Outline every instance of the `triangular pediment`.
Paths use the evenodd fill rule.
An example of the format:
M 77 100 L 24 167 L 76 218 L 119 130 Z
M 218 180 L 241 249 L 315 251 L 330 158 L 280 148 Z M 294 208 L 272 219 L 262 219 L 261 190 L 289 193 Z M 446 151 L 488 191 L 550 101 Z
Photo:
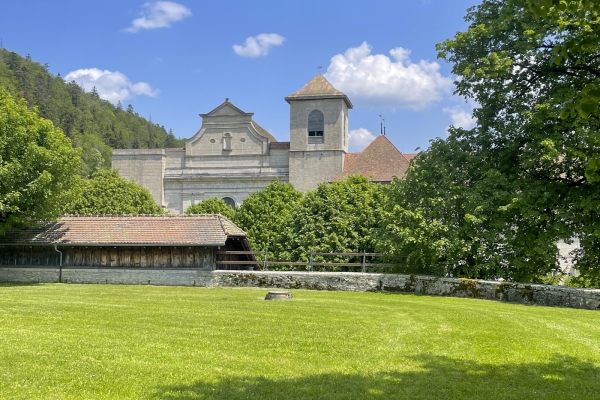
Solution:
M 226 101 L 221 104 L 207 114 L 202 114 L 201 116 L 228 116 L 249 115 L 253 115 L 253 113 L 247 113 L 243 111 L 234 105 L 227 98 Z

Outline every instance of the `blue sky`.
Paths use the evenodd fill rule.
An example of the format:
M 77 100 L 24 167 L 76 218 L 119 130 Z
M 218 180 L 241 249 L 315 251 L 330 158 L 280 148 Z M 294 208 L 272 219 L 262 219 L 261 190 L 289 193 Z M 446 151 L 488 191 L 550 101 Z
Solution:
M 107 0 L 100 2 L 29 0 L 25 1 L 3 1 L 0 10 L 0 34 L 5 48 L 23 55 L 30 54 L 35 61 L 49 64 L 51 72 L 75 80 L 88 89 L 95 85 L 101 96 L 115 103 L 132 104 L 137 113 L 173 131 L 177 137 L 189 138 L 197 132 L 201 124 L 200 114 L 212 110 L 227 98 L 244 111 L 254 113 L 254 119 L 281 141 L 289 141 L 289 106 L 282 98 L 298 90 L 320 70 L 335 87 L 348 95 L 355 107 L 350 113 L 351 150 L 359 151 L 379 132 L 380 114 L 385 118 L 387 135 L 402 152 L 411 153 L 418 147 L 426 148 L 431 138 L 444 137 L 448 125 L 472 127 L 471 107 L 453 94 L 451 66 L 436 58 L 435 44 L 467 28 L 463 18 L 468 7 L 476 5 L 478 0 L 308 1 L 157 1 Z

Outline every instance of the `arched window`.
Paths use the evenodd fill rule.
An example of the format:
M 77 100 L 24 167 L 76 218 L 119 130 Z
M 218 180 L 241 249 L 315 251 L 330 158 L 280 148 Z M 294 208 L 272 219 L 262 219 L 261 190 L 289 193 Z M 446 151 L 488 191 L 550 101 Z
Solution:
M 236 205 L 235 200 L 230 197 L 225 197 L 221 199 L 225 202 L 225 204 L 234 209 L 236 208 Z
M 308 117 L 308 143 L 324 143 L 324 117 L 322 112 L 318 110 L 313 110 Z
M 231 151 L 232 150 L 231 143 L 232 138 L 230 133 L 225 133 L 223 137 L 223 150 L 227 151 Z

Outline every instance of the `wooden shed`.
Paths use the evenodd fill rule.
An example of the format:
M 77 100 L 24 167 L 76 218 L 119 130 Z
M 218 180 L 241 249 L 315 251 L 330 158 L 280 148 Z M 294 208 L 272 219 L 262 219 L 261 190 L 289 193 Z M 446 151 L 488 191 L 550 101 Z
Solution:
M 55 222 L 40 223 L 37 227 L 10 230 L 0 237 L 0 266 L 122 268 L 190 268 L 202 270 L 217 270 L 218 250 L 251 251 L 246 233 L 222 215 L 86 215 L 80 216 L 68 215 Z M 252 256 L 237 256 L 236 261 L 253 260 Z M 244 265 L 235 264 L 235 269 L 246 269 Z M 218 265 L 222 269 L 229 265 Z

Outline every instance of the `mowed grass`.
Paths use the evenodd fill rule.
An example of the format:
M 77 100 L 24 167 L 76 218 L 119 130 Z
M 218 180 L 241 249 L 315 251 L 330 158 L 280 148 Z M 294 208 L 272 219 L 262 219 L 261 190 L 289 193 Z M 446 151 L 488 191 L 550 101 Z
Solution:
M 0 284 L 0 399 L 390 399 L 430 398 L 435 399 L 600 399 L 600 311 L 591 311 L 516 305 L 478 300 L 367 293 L 293 291 L 294 301 L 263 301 L 267 289 L 242 289 L 95 285 L 22 285 Z

